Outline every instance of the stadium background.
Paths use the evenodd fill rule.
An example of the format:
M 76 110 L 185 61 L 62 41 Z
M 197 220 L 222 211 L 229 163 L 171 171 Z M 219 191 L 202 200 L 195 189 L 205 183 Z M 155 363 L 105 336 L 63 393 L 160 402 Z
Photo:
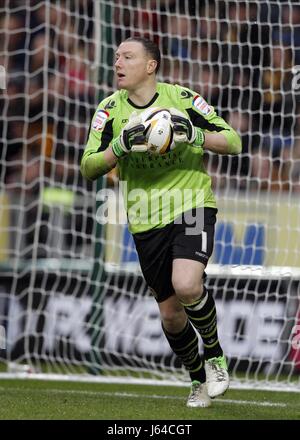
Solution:
M 292 344 L 293 331 L 300 323 L 299 300 L 300 257 L 299 196 L 300 187 L 299 92 L 297 85 L 297 68 L 300 64 L 300 6 L 294 1 L 168 1 L 148 0 L 100 1 L 62 0 L 54 2 L 33 0 L 21 1 L 6 0 L 0 3 L 0 65 L 4 66 L 6 74 L 1 70 L 0 119 L 1 182 L 0 237 L 0 353 L 4 370 L 14 374 L 25 372 L 74 375 L 79 373 L 99 375 L 104 367 L 113 375 L 130 371 L 142 378 L 152 374 L 160 377 L 158 365 L 163 358 L 167 372 L 173 372 L 181 367 L 171 354 L 161 334 L 155 305 L 138 273 L 137 257 L 126 227 L 117 225 L 102 227 L 95 220 L 97 190 L 103 187 L 117 188 L 117 177 L 114 172 L 96 184 L 83 180 L 78 169 L 91 118 L 99 101 L 114 89 L 113 69 L 114 51 L 123 38 L 140 34 L 154 39 L 160 47 L 163 58 L 159 80 L 186 85 L 203 96 L 242 134 L 243 151 L 239 158 L 206 154 L 206 165 L 218 197 L 219 219 L 211 270 L 208 281 L 217 299 L 221 329 L 235 379 L 246 385 L 254 374 L 254 384 L 278 389 L 283 374 L 284 387 L 299 389 L 300 348 Z

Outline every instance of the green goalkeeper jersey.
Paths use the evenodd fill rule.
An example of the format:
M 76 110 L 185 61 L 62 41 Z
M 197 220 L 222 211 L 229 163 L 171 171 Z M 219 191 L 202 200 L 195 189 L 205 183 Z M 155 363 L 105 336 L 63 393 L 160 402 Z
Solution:
M 205 169 L 203 162 L 203 149 L 185 143 L 178 145 L 171 151 L 163 155 L 154 155 L 148 152 L 132 152 L 119 159 L 117 165 L 127 213 L 129 228 L 132 233 L 142 232 L 155 228 L 160 228 L 170 223 L 184 212 L 196 207 L 217 207 L 211 184 L 211 179 Z M 88 178 L 92 176 L 89 167 L 91 163 L 91 154 L 97 160 L 99 152 L 104 151 L 120 133 L 133 111 L 140 113 L 150 107 L 175 108 L 186 114 L 195 126 L 209 132 L 220 132 L 227 138 L 229 145 L 240 144 L 240 139 L 236 132 L 228 125 L 200 95 L 184 87 L 162 83 L 157 83 L 156 94 L 146 107 L 137 107 L 128 97 L 127 90 L 120 90 L 103 100 L 99 105 L 92 119 L 87 145 L 82 158 L 81 167 L 83 175 Z

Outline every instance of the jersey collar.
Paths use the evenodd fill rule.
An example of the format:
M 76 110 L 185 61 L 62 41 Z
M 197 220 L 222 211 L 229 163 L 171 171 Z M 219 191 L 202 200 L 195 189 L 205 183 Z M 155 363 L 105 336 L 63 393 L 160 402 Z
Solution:
M 159 94 L 160 93 L 156 92 L 152 99 L 145 105 L 143 106 L 139 106 L 133 103 L 128 97 L 127 101 L 130 105 L 134 107 L 134 108 L 141 109 L 147 108 L 153 104 L 157 98 L 158 98 Z

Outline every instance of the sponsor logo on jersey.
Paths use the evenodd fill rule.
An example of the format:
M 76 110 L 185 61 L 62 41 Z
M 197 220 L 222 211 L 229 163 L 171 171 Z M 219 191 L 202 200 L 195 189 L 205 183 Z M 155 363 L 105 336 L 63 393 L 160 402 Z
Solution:
M 212 109 L 209 105 L 205 100 L 205 99 L 198 95 L 196 95 L 193 100 L 193 101 L 192 105 L 199 111 L 204 115 L 207 116 L 212 110 Z
M 194 95 L 192 93 L 186 90 L 183 90 L 181 93 L 181 98 L 183 99 L 190 98 Z
M 111 100 L 105 105 L 105 109 L 111 109 L 115 107 L 116 106 L 116 102 L 113 100 Z
M 102 109 L 99 110 L 98 110 L 95 116 L 92 126 L 93 129 L 97 131 L 102 131 L 103 127 L 104 128 L 107 118 L 108 119 L 109 115 L 110 114 L 106 111 Z

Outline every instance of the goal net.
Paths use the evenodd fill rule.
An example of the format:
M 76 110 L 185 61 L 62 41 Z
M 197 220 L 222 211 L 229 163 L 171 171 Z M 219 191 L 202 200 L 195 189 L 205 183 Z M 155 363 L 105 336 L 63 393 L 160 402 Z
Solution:
M 299 125 L 300 51 L 300 8 L 297 1 L 201 1 L 125 0 L 119 1 L 45 0 L 3 0 L 0 4 L 0 147 L 1 154 L 0 219 L 0 348 L 1 374 L 6 377 L 19 375 L 82 380 L 133 381 L 187 384 L 188 378 L 179 360 L 172 353 L 162 332 L 157 305 L 143 279 L 131 236 L 128 231 L 119 194 L 118 176 L 114 172 L 92 184 L 81 177 L 79 166 L 92 115 L 100 101 L 116 88 L 113 72 L 114 52 L 124 38 L 137 35 L 151 38 L 160 46 L 163 58 L 158 80 L 185 85 L 203 96 L 241 135 L 244 150 L 239 157 L 221 156 L 205 153 L 205 165 L 212 179 L 219 209 L 214 251 L 207 270 L 207 286 L 215 297 L 218 313 L 220 341 L 228 359 L 233 386 L 299 390 L 300 360 L 300 223 L 300 148 Z M 103 222 L 103 203 L 110 214 L 112 205 L 119 208 L 118 218 L 110 217 Z

